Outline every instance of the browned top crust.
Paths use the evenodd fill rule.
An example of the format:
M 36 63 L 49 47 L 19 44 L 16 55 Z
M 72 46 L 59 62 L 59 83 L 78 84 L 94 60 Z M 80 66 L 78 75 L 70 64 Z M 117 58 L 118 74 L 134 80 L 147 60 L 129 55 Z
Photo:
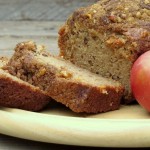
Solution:
M 0 69 L 4 66 L 6 65 L 9 60 L 8 58 L 4 56 L 5 57 L 1 56 L 3 57 L 0 57 Z
M 0 60 L 0 106 L 16 108 L 33 111 L 38 111 L 42 109 L 48 104 L 51 99 L 50 97 L 45 94 L 37 87 L 33 86 L 26 82 L 21 80 L 18 78 L 1 69 L 3 66 L 7 64 L 8 60 L 9 59 L 5 57 L 1 57 Z
M 132 61 L 134 61 L 138 56 L 144 52 L 149 50 L 150 48 L 150 1 L 148 0 L 102 0 L 91 6 L 83 8 L 81 8 L 74 12 L 73 14 L 68 20 L 64 28 L 61 28 L 60 32 L 59 33 L 60 35 L 65 34 L 71 29 L 73 33 L 73 27 L 78 28 L 82 27 L 87 28 L 92 32 L 94 33 L 96 30 L 96 34 L 101 33 L 105 34 L 107 30 L 107 37 L 105 40 L 105 36 L 104 35 L 104 39 L 109 47 L 113 49 L 118 49 L 118 47 L 114 47 L 117 45 L 126 47 L 122 55 L 128 59 Z M 64 42 L 60 41 L 59 42 L 61 49 L 63 49 L 63 43 Z

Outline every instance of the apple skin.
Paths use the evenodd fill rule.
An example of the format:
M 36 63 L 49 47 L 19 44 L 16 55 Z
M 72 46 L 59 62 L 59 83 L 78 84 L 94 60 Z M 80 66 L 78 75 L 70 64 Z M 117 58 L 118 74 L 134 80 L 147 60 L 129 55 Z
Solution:
M 150 51 L 147 51 L 138 58 L 133 65 L 132 69 L 131 70 L 130 79 L 131 87 L 133 94 L 135 98 L 141 106 L 145 108 L 146 110 L 150 112 Z

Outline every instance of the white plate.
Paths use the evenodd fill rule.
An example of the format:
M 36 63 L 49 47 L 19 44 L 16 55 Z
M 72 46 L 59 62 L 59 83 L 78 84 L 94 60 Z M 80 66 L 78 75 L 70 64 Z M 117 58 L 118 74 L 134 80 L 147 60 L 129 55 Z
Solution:
M 79 114 L 72 113 L 71 111 L 64 107 L 58 104 L 52 104 L 46 110 L 39 113 L 30 112 L 17 109 L 3 108 L 0 109 L 1 122 L 0 125 L 0 133 L 26 139 L 51 143 L 66 144 L 71 145 L 90 146 L 113 147 L 146 147 L 150 146 L 150 114 L 144 110 L 138 105 L 122 106 L 120 110 L 95 115 Z

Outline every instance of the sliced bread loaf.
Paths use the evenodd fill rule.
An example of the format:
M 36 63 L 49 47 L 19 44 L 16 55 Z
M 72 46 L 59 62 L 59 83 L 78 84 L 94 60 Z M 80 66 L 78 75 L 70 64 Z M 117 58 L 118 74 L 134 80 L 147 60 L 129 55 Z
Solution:
M 75 112 L 84 112 L 91 113 L 106 112 L 112 110 L 118 109 L 120 105 L 120 100 L 123 93 L 123 89 L 121 85 L 117 82 L 110 79 L 107 79 L 92 73 L 84 69 L 77 67 L 71 63 L 59 57 L 55 57 L 46 52 L 43 46 L 37 46 L 34 42 L 26 42 L 18 44 L 15 50 L 15 53 L 9 62 L 7 66 L 7 70 L 12 74 L 33 85 L 38 87 L 45 92 L 51 97 L 57 101 L 65 105 Z
M 74 12 L 69 18 L 59 32 L 59 46 L 61 50 L 61 55 L 64 59 L 69 60 L 80 67 L 87 69 L 94 73 L 102 75 L 104 77 L 111 78 L 120 82 L 125 87 L 124 96 L 124 103 L 131 103 L 134 99 L 130 86 L 129 77 L 130 79 L 130 71 L 132 66 L 134 62 L 140 55 L 146 51 L 150 50 L 150 0 L 101 0 L 89 7 L 81 8 Z
M 37 87 L 33 86 L 28 83 L 23 81 L 3 70 L 2 67 L 7 64 L 8 60 L 6 57 L 1 57 L 0 60 L 0 106 L 7 107 L 17 108 L 27 110 L 34 111 L 38 111 L 44 108 L 48 103 L 51 99 L 50 97 L 46 95 Z

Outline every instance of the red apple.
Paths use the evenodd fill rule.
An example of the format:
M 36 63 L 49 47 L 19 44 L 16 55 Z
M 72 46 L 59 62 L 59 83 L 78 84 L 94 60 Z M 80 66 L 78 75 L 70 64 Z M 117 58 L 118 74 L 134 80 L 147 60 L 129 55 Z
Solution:
M 134 95 L 139 104 L 143 107 L 150 112 L 150 51 L 147 51 L 138 58 L 135 62 L 132 68 L 131 73 L 130 80 L 131 84 L 131 88 Z

